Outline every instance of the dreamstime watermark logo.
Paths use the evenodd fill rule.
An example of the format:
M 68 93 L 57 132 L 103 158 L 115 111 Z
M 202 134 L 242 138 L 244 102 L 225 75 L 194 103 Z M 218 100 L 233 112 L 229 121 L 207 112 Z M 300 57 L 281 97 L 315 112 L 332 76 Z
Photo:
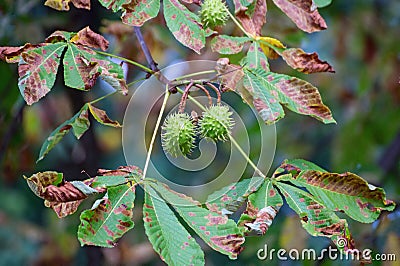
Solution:
M 174 190 L 191 196 L 203 203 L 207 200 L 206 195 L 239 181 L 248 170 L 248 162 L 240 151 L 230 141 L 214 143 L 203 139 L 197 139 L 194 156 L 175 158 L 163 150 L 159 128 L 146 176 L 154 178 L 168 185 Z M 128 165 L 144 166 L 145 164 L 148 147 L 165 94 L 165 85 L 153 76 L 136 88 L 127 107 L 124 117 L 122 135 L 124 155 Z M 233 113 L 235 123 L 231 133 L 246 155 L 256 158 L 254 162 L 261 171 L 268 172 L 274 157 L 276 141 L 276 130 L 274 125 L 266 125 L 255 111 L 244 103 L 241 97 L 234 92 L 222 93 L 222 104 L 229 107 L 229 111 Z M 170 80 L 178 79 L 197 80 L 209 80 L 215 83 L 217 61 L 197 60 L 175 64 L 160 71 Z M 207 94 L 195 89 L 189 94 L 204 106 L 209 106 L 209 95 L 211 95 L 213 104 L 217 102 L 217 94 L 211 88 Z M 178 112 L 181 94 L 177 93 L 169 96 L 162 120 L 170 114 Z M 190 114 L 194 111 L 201 116 L 202 110 L 188 98 L 184 112 Z M 223 195 L 226 191 L 220 191 L 216 194 L 212 194 L 215 199 Z M 179 89 L 185 89 L 185 85 L 181 85 Z M 184 178 L 184 183 L 180 182 Z M 249 187 L 253 185 L 251 181 Z
M 396 254 L 391 253 L 389 254 L 382 253 L 380 254 L 373 254 L 371 249 L 365 249 L 361 250 L 355 249 L 347 249 L 346 251 L 342 252 L 339 250 L 347 246 L 347 239 L 343 238 L 338 238 L 336 243 L 338 248 L 330 246 L 319 251 L 318 252 L 314 249 L 301 249 L 303 250 L 293 249 L 287 250 L 282 248 L 280 249 L 275 249 L 273 248 L 269 249 L 267 244 L 262 248 L 257 251 L 257 258 L 260 260 L 271 260 L 277 259 L 281 261 L 291 260 L 295 261 L 302 260 L 315 261 L 328 259 L 329 260 L 342 260 L 365 261 L 396 261 Z

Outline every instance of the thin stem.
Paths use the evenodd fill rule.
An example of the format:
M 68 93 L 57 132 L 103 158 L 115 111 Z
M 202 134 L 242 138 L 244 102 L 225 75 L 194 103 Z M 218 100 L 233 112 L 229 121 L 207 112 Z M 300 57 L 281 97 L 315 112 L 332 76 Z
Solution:
M 199 84 L 197 84 L 193 85 L 199 88 L 207 95 L 209 102 L 209 106 L 213 105 L 212 104 L 212 99 L 210 94 L 207 89 L 203 86 Z
M 135 26 L 134 28 L 135 34 L 140 44 L 141 48 L 150 67 L 152 71 L 157 72 L 159 71 L 157 64 L 154 60 L 151 54 L 145 41 L 141 32 L 140 27 Z
M 142 79 L 135 80 L 127 84 L 127 87 L 129 87 L 141 81 L 146 80 L 146 78 L 140 78 Z
M 226 11 L 232 20 L 239 28 L 242 32 L 250 38 L 254 38 L 254 36 L 246 31 L 243 27 L 231 13 L 228 8 L 229 7 L 225 6 Z
M 126 62 L 127 63 L 134 65 L 151 74 L 153 74 L 156 72 L 141 64 L 129 59 L 116 55 L 101 51 L 95 51 L 99 54 L 100 54 L 111 57 L 119 59 Z
M 182 95 L 181 100 L 179 106 L 178 112 L 181 113 L 183 113 L 184 109 L 185 109 L 187 97 L 189 93 L 190 89 L 193 85 L 193 82 L 190 82 L 185 89 L 183 94 Z
M 150 160 L 151 155 L 154 144 L 161 121 L 167 102 L 170 93 L 168 90 L 168 85 L 166 85 L 165 94 L 163 102 L 159 113 L 155 127 L 153 133 L 150 144 L 149 149 L 147 153 L 147 157 L 146 159 L 144 168 L 143 173 L 142 180 L 145 179 L 148 167 Z
M 213 85 L 212 83 L 208 82 L 205 84 L 208 85 L 210 87 L 216 92 L 217 96 L 217 104 L 219 105 L 221 102 L 221 94 L 218 88 Z
M 188 75 L 183 75 L 175 79 L 174 81 L 183 80 L 181 79 L 189 78 L 194 76 L 208 74 L 212 74 L 216 72 L 215 70 L 205 70 L 207 71 L 203 71 L 187 74 Z
M 229 136 L 229 137 L 234 146 L 238 149 L 240 153 L 255 171 L 258 174 L 263 178 L 267 178 L 266 177 L 262 172 L 251 160 L 236 141 L 233 136 L 232 137 L 230 133 Z M 199 102 L 194 98 L 192 96 L 188 95 L 188 98 L 201 109 L 206 112 L 206 108 Z M 185 92 L 181 89 L 177 87 L 178 92 L 182 93 Z
M 110 96 L 115 94 L 117 91 L 113 91 L 115 92 L 112 92 L 96 99 L 88 103 L 92 104 L 96 103 Z

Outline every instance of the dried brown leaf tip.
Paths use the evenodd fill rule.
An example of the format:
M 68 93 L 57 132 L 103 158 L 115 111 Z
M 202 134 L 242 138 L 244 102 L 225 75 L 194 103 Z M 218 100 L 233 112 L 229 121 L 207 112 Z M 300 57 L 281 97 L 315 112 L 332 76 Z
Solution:
M 319 58 L 317 53 L 305 53 L 302 49 L 298 48 L 290 48 L 282 52 L 282 56 L 289 66 L 299 71 L 307 74 L 321 72 L 329 72 L 334 73 L 335 71 L 333 67 L 326 61 L 323 61 Z
M 76 43 L 74 44 L 82 45 L 97 49 L 100 49 L 104 51 L 107 50 L 109 43 L 103 36 L 99 34 L 94 32 L 88 27 L 86 27 L 78 32 L 71 40 L 71 42 Z

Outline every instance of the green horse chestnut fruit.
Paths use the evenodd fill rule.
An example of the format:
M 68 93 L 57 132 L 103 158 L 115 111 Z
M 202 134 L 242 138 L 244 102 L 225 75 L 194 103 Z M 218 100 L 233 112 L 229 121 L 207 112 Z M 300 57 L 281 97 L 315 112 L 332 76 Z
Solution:
M 166 118 L 162 127 L 162 134 L 161 136 L 163 149 L 170 154 L 175 157 L 182 154 L 185 156 L 189 154 L 194 147 L 194 143 L 197 132 L 195 126 L 192 121 L 189 115 L 185 113 L 177 113 L 170 115 Z
M 203 138 L 211 139 L 216 142 L 219 141 L 226 141 L 229 137 L 230 131 L 234 124 L 232 117 L 232 112 L 230 112 L 228 106 L 222 105 L 216 105 L 209 107 L 203 114 L 203 118 L 199 121 L 200 133 Z
M 200 16 L 204 26 L 208 27 L 213 28 L 216 26 L 220 26 L 225 25 L 226 22 L 228 18 L 228 16 L 225 3 L 220 0 L 204 0 L 204 1 L 201 5 Z

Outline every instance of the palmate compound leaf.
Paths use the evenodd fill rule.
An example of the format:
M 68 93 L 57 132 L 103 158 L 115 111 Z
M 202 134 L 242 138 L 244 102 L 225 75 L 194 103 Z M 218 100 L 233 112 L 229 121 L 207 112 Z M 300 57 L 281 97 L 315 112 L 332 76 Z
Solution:
M 228 255 L 232 259 L 236 259 L 242 248 L 241 246 L 245 240 L 235 222 L 226 216 L 210 211 L 207 209 L 200 207 L 200 203 L 185 195 L 176 192 L 170 189 L 167 185 L 156 182 L 150 184 L 161 196 L 165 200 L 171 204 L 176 211 L 200 238 L 212 248 L 220 253 Z
M 303 228 L 310 234 L 314 236 L 323 236 L 331 239 L 337 245 L 338 249 L 342 252 L 355 248 L 353 239 L 349 231 L 347 221 L 338 217 L 333 211 L 329 209 L 321 202 L 314 197 L 310 193 L 288 184 L 280 182 L 275 182 L 275 184 L 281 193 L 285 198 L 290 208 L 294 210 L 299 215 Z M 341 239 L 345 239 L 345 245 L 342 245 L 343 243 Z
M 313 4 L 313 0 L 305 0 L 301 1 L 295 0 L 273 0 L 274 3 L 297 25 L 297 27 L 306 32 L 310 33 L 326 29 L 327 27 L 326 23 L 319 13 L 317 9 Z
M 89 116 L 88 106 L 89 105 L 85 104 L 78 113 L 77 113 L 70 119 L 66 121 L 59 126 L 50 134 L 42 145 L 39 155 L 38 161 L 42 160 L 56 144 L 60 142 L 65 135 L 72 129 L 74 136 L 78 139 L 87 131 L 90 125 Z
M 21 47 L 0 47 L 0 59 L 4 60 L 8 63 L 19 63 L 19 80 L 18 85 L 22 95 L 29 106 L 36 102 L 47 94 L 54 85 L 61 57 L 66 47 L 68 47 L 63 59 L 64 69 L 64 77 L 66 85 L 74 88 L 87 90 L 94 86 L 97 78 L 99 76 L 117 90 L 124 94 L 127 94 L 127 87 L 124 78 L 122 67 L 107 57 L 97 53 L 90 48 L 105 50 L 108 46 L 108 42 L 105 38 L 86 27 L 77 33 L 61 31 L 57 31 L 52 34 L 42 43 L 36 45 L 28 44 Z
M 384 189 L 375 187 L 360 177 L 352 173 L 344 173 L 342 174 L 323 172 L 312 170 L 301 171 L 296 177 L 285 178 L 285 180 L 290 182 L 297 186 L 304 187 L 325 206 L 331 210 L 344 212 L 353 219 L 363 223 L 372 223 L 378 218 L 382 210 L 392 211 L 395 206 L 394 202 L 386 199 Z
M 95 202 L 92 209 L 83 211 L 80 216 L 80 224 L 78 230 L 78 238 L 82 246 L 85 245 L 92 245 L 106 247 L 113 247 L 116 245 L 116 241 L 124 235 L 128 231 L 133 228 L 134 224 L 133 219 L 133 211 L 135 196 L 135 185 L 127 184 L 108 188 L 105 196 L 101 199 Z
M 55 211 L 59 218 L 62 218 L 75 212 L 81 202 L 91 194 L 102 192 L 102 189 L 93 189 L 90 185 L 91 180 L 82 181 L 75 181 L 69 182 L 65 181 L 62 173 L 51 171 L 37 173 L 28 178 L 24 176 L 30 189 L 39 197 L 45 200 L 45 206 L 51 208 Z
M 245 179 L 238 182 L 225 187 L 209 195 L 206 204 L 208 209 L 212 211 L 223 215 L 227 215 L 231 214 L 237 210 L 249 196 L 260 188 L 264 179 L 261 177 L 252 177 L 254 178 Z
M 177 0 L 164 0 L 163 5 L 164 15 L 167 26 L 171 32 L 178 41 L 196 52 L 200 54 L 200 50 L 205 46 L 205 32 L 202 27 L 201 20 L 198 15 L 190 11 L 183 5 Z
M 253 193 L 248 197 L 246 209 L 239 219 L 238 224 L 244 231 L 246 235 L 264 235 L 267 231 L 271 225 L 280 208 L 283 204 L 282 198 L 278 192 L 274 187 L 271 181 L 267 179 L 265 179 L 261 187 L 257 191 Z
M 298 78 L 271 72 L 266 72 L 262 69 L 250 69 L 246 72 L 245 70 L 246 76 L 250 82 L 245 83 L 245 87 L 249 90 L 253 90 L 253 95 L 264 95 L 263 99 L 259 97 L 261 101 L 258 105 L 254 105 L 267 123 L 272 123 L 278 120 L 284 116 L 284 112 L 277 107 L 277 103 L 280 103 L 292 111 L 301 114 L 311 116 L 325 123 L 335 123 L 330 110 L 327 106 L 323 104 L 321 97 L 317 88 L 305 81 Z
M 147 185 L 143 207 L 143 216 L 145 231 L 155 251 L 160 255 L 161 259 L 169 265 L 204 265 L 204 254 L 200 246 L 182 225 L 165 201 L 158 196 L 154 197 L 157 193 L 150 187 Z

